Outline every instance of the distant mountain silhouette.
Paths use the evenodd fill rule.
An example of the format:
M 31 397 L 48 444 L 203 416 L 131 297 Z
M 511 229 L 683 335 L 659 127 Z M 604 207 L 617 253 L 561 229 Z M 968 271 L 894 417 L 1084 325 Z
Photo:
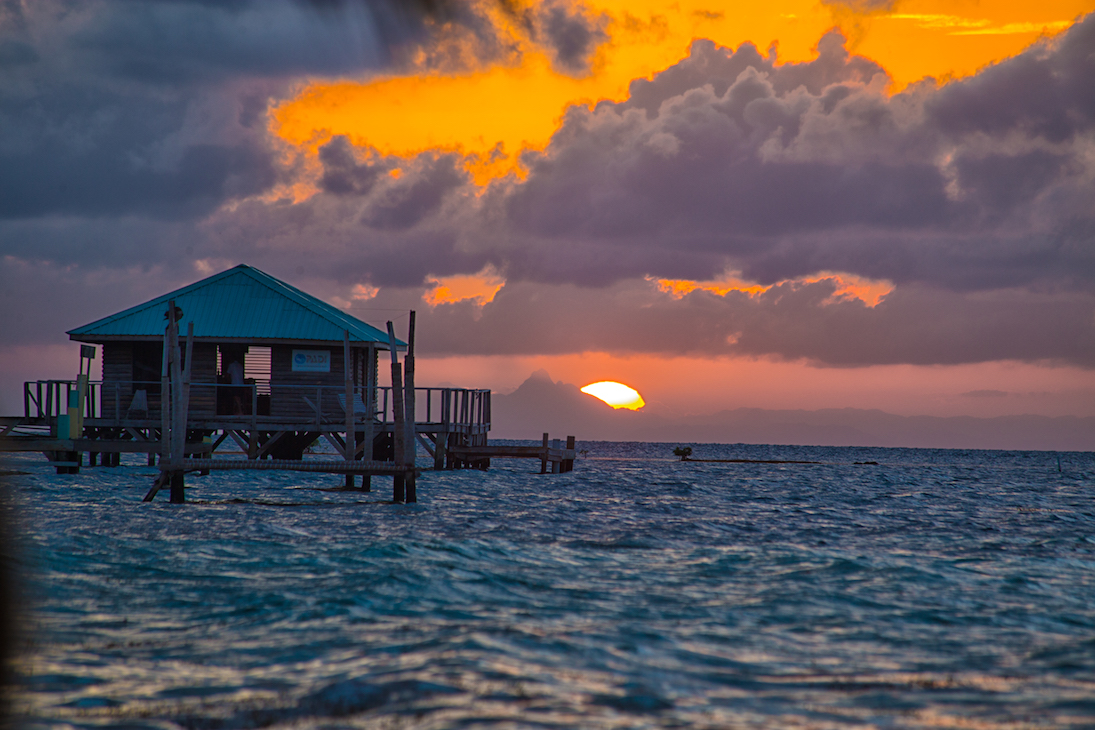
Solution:
M 620 412 L 595 397 L 582 393 L 576 385 L 554 382 L 546 371 L 541 369 L 533 373 L 510 395 L 493 394 L 491 403 L 492 435 L 498 438 L 539 439 L 544 431 L 563 439 L 566 435 L 593 434 L 620 434 L 620 429 L 635 425 L 629 416 L 639 415 L 631 411 Z
M 852 409 L 784 410 L 741 408 L 709 414 L 674 417 L 648 407 L 637 411 L 616 409 L 580 391 L 576 385 L 553 381 L 546 371 L 536 371 L 510 395 L 492 395 L 492 438 L 539 439 L 545 430 L 553 438 L 574 435 L 581 440 L 644 441 L 679 443 L 761 443 L 806 445 L 1095 451 L 1095 417 L 1053 417 L 1022 415 L 987 418 L 967 417 L 901 416 L 877 410 Z

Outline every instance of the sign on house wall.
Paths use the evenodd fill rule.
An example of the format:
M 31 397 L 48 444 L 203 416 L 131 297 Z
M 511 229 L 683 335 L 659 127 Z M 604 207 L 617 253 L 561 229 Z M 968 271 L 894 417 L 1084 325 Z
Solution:
M 331 354 L 329 350 L 302 350 L 294 349 L 292 352 L 292 371 L 297 372 L 330 372 L 331 368 Z

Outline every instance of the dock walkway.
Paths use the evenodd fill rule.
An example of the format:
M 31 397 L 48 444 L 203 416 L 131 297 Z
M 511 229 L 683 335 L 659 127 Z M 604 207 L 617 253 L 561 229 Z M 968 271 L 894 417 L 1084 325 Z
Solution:
M 550 473 L 565 473 L 571 471 L 576 457 L 575 436 L 568 436 L 565 448 L 560 446 L 560 439 L 549 440 L 549 434 L 544 432 L 541 446 L 527 446 L 492 444 L 455 446 L 450 448 L 450 455 L 455 464 L 451 468 L 489 468 L 491 458 L 524 458 L 539 459 L 541 463 L 541 473 L 548 473 L 550 466 Z

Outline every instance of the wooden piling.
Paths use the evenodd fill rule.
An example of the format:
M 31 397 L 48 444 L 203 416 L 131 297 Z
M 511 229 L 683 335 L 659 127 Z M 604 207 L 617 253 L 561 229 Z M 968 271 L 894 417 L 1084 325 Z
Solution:
M 161 413 L 161 439 L 160 460 L 161 472 L 169 456 L 171 423 L 170 410 L 171 405 L 169 376 L 170 372 L 170 362 L 172 357 L 171 338 L 170 333 L 173 321 L 175 306 L 173 299 L 169 303 L 168 315 L 169 319 L 164 336 L 161 369 L 160 403 Z M 156 495 L 153 490 L 144 500 L 149 501 Z M 155 491 L 159 488 L 154 486 Z
M 546 474 L 548 471 L 548 464 L 547 451 L 549 444 L 549 434 L 545 432 L 542 439 L 542 446 L 544 450 L 544 455 L 541 460 L 541 474 Z
M 405 464 L 405 451 L 404 447 L 405 435 L 402 374 L 399 365 L 393 323 L 388 320 L 387 325 L 391 358 L 391 382 L 393 414 L 393 440 L 394 464 Z M 398 474 L 393 477 L 393 502 L 400 503 L 405 502 L 405 476 Z
M 405 438 L 405 464 L 411 468 L 407 474 L 405 485 L 405 502 L 410 503 L 417 503 L 416 488 L 416 473 L 414 469 L 417 445 L 416 422 L 414 355 L 415 331 L 415 311 L 411 309 L 409 319 L 408 342 L 408 349 L 404 360 L 405 382 L 405 427 L 407 432 Z
M 356 454 L 356 433 L 355 424 L 356 412 L 351 364 L 351 355 L 348 329 L 344 330 L 343 347 L 344 380 L 345 416 L 345 436 L 343 453 L 345 461 L 353 461 Z M 345 476 L 345 487 L 351 490 L 354 486 L 354 474 L 348 473 Z
M 187 336 L 186 367 L 182 367 L 178 333 L 177 309 L 174 300 L 170 300 L 167 315 L 168 323 L 165 329 L 163 362 L 161 370 L 161 399 L 160 474 L 143 500 L 151 502 L 163 486 L 170 486 L 170 503 L 185 503 L 183 461 L 186 442 L 188 406 L 194 335 L 194 322 L 189 323 Z
M 451 390 L 446 388 L 441 391 L 441 426 L 436 436 L 436 440 L 434 458 L 434 470 L 440 470 L 446 468 L 448 447 L 449 427 L 451 408 Z

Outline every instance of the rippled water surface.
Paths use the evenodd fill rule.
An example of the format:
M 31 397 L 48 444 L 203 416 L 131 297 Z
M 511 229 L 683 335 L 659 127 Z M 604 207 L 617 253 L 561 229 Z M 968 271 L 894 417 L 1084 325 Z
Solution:
M 391 505 L 390 481 L 376 479 L 372 494 L 324 491 L 340 482 L 338 476 L 263 472 L 188 476 L 188 505 L 140 502 L 155 472 L 134 458 L 123 467 L 57 477 L 36 454 L 8 463 L 28 473 L 5 480 L 18 510 L 29 646 L 18 667 L 24 684 L 16 703 L 30 725 L 186 728 L 324 727 L 507 728 L 727 727 L 736 728 L 1026 728 L 1095 726 L 1095 455 L 1043 453 L 699 445 L 696 457 L 810 460 L 821 464 L 681 463 L 671 456 L 672 445 L 592 443 L 569 475 L 539 475 L 536 461 L 496 461 L 490 472 L 423 472 L 417 505 Z

